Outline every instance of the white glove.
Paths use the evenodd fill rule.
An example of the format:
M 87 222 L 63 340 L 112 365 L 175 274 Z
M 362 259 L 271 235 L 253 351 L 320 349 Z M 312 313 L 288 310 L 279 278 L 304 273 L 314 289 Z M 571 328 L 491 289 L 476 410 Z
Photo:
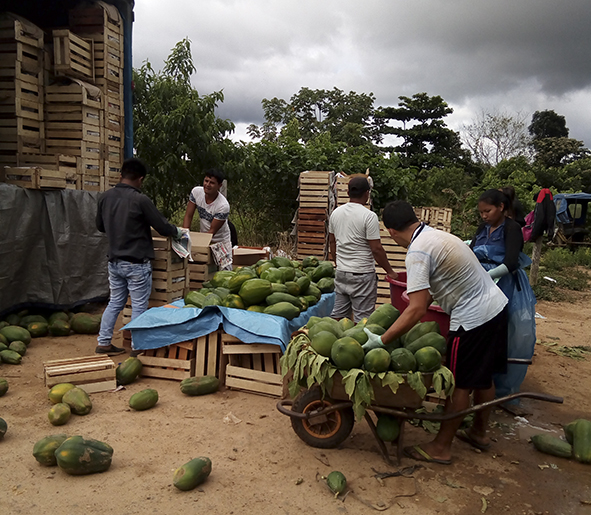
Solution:
M 505 264 L 502 264 L 488 271 L 489 275 L 494 279 L 498 279 L 509 273 L 509 270 Z
M 362 345 L 364 352 L 366 353 L 373 349 L 377 348 L 384 347 L 381 336 L 375 334 L 371 332 L 366 328 L 364 328 L 364 331 L 368 337 L 368 341 Z

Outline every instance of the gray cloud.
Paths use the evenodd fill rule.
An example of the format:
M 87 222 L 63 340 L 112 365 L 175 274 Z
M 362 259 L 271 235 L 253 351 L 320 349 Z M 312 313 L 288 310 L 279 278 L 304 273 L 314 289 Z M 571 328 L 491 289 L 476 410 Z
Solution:
M 457 129 L 464 123 L 470 123 L 481 109 L 532 113 L 536 110 L 552 109 L 566 117 L 572 136 L 591 145 L 591 112 L 586 108 L 591 102 L 591 61 L 588 54 L 591 43 L 591 2 L 587 0 L 496 0 L 492 2 L 483 0 L 367 0 L 363 2 L 348 0 L 302 0 L 295 2 L 284 0 L 214 1 L 169 0 L 165 7 L 155 0 L 143 0 L 135 5 L 134 46 L 134 63 L 137 67 L 146 57 L 158 68 L 176 42 L 185 37 L 190 37 L 197 73 L 192 83 L 203 94 L 222 89 L 226 98 L 218 114 L 237 123 L 260 123 L 262 118 L 261 99 L 274 97 L 289 98 L 302 87 L 350 90 L 376 94 L 378 105 L 397 105 L 399 95 L 409 96 L 420 91 L 442 96 L 456 112 L 449 118 L 449 125 Z

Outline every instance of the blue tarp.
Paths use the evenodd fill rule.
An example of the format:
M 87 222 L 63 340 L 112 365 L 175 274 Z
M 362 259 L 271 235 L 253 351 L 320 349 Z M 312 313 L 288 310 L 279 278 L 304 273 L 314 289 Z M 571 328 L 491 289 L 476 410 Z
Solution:
M 591 194 L 587 193 L 574 193 L 570 194 L 556 194 L 553 199 L 556 206 L 556 217 L 559 222 L 566 224 L 571 222 L 571 218 L 567 211 L 569 201 L 591 201 Z
M 279 345 L 284 352 L 293 332 L 305 325 L 311 316 L 329 316 L 334 305 L 335 293 L 323 294 L 319 302 L 291 321 L 277 316 L 218 306 L 208 306 L 202 309 L 192 308 L 177 309 L 170 307 L 151 308 L 122 328 L 131 330 L 134 348 L 141 350 L 155 349 L 206 335 L 217 330 L 221 324 L 225 333 L 232 335 L 246 343 L 259 343 Z M 184 305 L 183 301 L 178 301 L 172 304 L 179 308 Z

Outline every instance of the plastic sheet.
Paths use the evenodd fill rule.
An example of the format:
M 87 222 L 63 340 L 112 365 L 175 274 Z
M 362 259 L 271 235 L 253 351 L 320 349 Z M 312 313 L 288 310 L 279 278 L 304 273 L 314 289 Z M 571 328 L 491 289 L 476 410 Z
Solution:
M 70 308 L 87 302 L 105 300 L 109 294 L 107 263 L 108 244 L 106 236 L 96 229 L 95 222 L 98 193 L 74 190 L 53 190 L 49 191 L 26 189 L 0 182 L 0 287 L 0 316 L 11 310 L 35 306 L 56 309 Z
M 321 295 L 321 300 L 292 321 L 272 315 L 218 306 L 208 306 L 203 309 L 189 308 L 176 309 L 169 307 L 151 308 L 121 329 L 131 330 L 135 349 L 143 350 L 159 348 L 209 334 L 217 330 L 221 324 L 226 333 L 236 337 L 245 343 L 259 343 L 279 345 L 284 351 L 294 331 L 305 325 L 311 316 L 329 316 L 334 305 L 335 293 Z M 179 308 L 183 307 L 183 301 L 172 303 Z

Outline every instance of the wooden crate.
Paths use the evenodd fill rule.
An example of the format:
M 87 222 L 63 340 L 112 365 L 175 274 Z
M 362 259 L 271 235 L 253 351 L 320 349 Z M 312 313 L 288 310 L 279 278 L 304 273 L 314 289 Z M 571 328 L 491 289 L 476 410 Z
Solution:
M 214 263 L 206 264 L 208 263 L 188 263 L 189 276 L 189 280 L 191 283 L 199 282 L 201 283 L 210 280 L 217 271 L 217 265 Z
M 195 375 L 195 354 L 196 339 L 186 341 L 153 350 L 146 350 L 142 355 L 138 356 L 143 365 L 141 373 L 142 376 L 169 379 L 180 381 L 184 379 Z
M 48 122 L 45 122 L 45 135 L 48 142 L 53 142 L 49 146 L 54 146 L 58 140 L 72 140 L 83 141 L 91 143 L 96 143 L 97 149 L 100 144 L 104 142 L 104 132 L 99 126 L 84 124 L 85 123 L 64 121 L 64 122 Z
M 46 86 L 45 101 L 48 104 L 65 104 L 72 103 L 92 107 L 96 109 L 102 109 L 102 101 L 100 96 L 94 96 L 95 90 L 91 87 L 86 87 L 75 82 L 69 83 L 60 83 Z
M 279 362 L 282 352 L 280 346 L 269 344 L 245 344 L 238 339 L 223 332 L 221 336 L 223 354 L 227 356 L 229 361 L 226 367 L 225 384 L 229 388 L 278 397 L 282 396 L 283 382 Z
M 38 166 L 50 170 L 59 170 L 69 174 L 77 172 L 77 160 L 75 156 L 72 156 L 60 154 L 19 154 L 16 156 L 17 166 Z
M 103 127 L 103 111 L 99 108 L 87 106 L 82 104 L 70 103 L 59 104 L 55 103 L 45 105 L 45 119 L 47 123 L 73 123 L 82 124 L 86 126 L 98 127 Z
M 0 16 L 0 40 L 14 40 L 28 45 L 34 47 L 43 48 L 43 41 L 44 35 L 43 30 L 27 20 L 11 13 L 2 13 Z
M 348 188 L 348 184 L 352 177 L 359 174 L 355 174 L 353 175 L 349 175 L 338 177 L 337 176 L 335 184 L 336 194 L 336 208 L 349 202 Z M 370 208 L 369 199 L 365 207 Z
M 0 80 L 0 105 L 2 109 L 0 112 L 5 116 L 11 115 L 16 116 L 21 116 L 23 111 L 31 114 L 24 117 L 39 121 L 43 120 L 43 97 L 44 89 L 42 83 L 33 83 L 17 79 L 12 80 Z
M 63 75 L 94 81 L 95 76 L 94 63 L 94 41 L 85 39 L 75 34 L 67 29 L 54 29 L 52 33 L 53 38 L 54 58 L 54 72 L 56 76 Z
M 3 182 L 24 188 L 31 189 L 38 189 L 39 185 L 38 178 L 39 176 L 37 167 L 4 167 L 2 171 L 2 176 L 0 177 Z
M 18 117 L 12 118 L 0 118 L 0 138 L 5 142 L 17 142 L 20 137 L 31 140 L 42 140 L 44 133 L 44 122 L 42 121 Z
M 153 289 L 171 291 L 187 288 L 189 284 L 189 268 L 173 271 L 153 270 L 152 275 L 153 285 Z
M 200 377 L 209 375 L 218 377 L 222 383 L 224 380 L 227 361 L 227 357 L 222 353 L 222 339 L 223 331 L 218 330 L 196 339 L 196 353 L 195 376 Z
M 37 73 L 43 71 L 44 67 L 44 55 L 43 46 L 34 46 L 18 41 L 0 41 L 0 68 L 7 68 L 14 67 L 16 62 L 21 62 L 21 68 L 33 73 Z
M 16 138 L 12 137 L 6 139 L 6 140 L 0 137 L 0 155 L 30 154 L 40 154 L 45 153 L 45 139 L 17 136 Z
M 309 208 L 329 208 L 329 201 L 331 182 L 335 172 L 313 171 L 307 171 L 301 173 L 299 177 L 299 204 L 300 208 L 304 207 Z
M 380 237 L 382 245 L 387 255 L 388 261 L 394 270 L 405 270 L 405 265 L 406 249 L 398 244 L 392 239 L 383 222 L 380 222 Z M 376 307 L 385 303 L 390 303 L 390 284 L 386 280 L 386 271 L 376 264 L 376 272 L 378 276 L 378 295 Z
M 51 153 L 72 155 L 88 159 L 99 160 L 103 160 L 103 146 L 101 143 L 74 139 L 53 139 L 46 139 L 45 142 L 46 152 Z
M 106 356 L 89 356 L 76 358 L 55 360 L 44 362 L 44 369 L 45 385 L 50 388 L 56 384 L 65 383 L 69 383 L 73 384 L 89 393 L 108 391 L 116 388 L 116 365 L 110 357 Z
M 297 254 L 298 260 L 308 256 L 315 256 L 322 259 L 326 259 L 328 247 L 327 242 L 328 227 L 327 229 L 328 213 L 327 208 L 313 208 L 299 207 L 297 217 Z

